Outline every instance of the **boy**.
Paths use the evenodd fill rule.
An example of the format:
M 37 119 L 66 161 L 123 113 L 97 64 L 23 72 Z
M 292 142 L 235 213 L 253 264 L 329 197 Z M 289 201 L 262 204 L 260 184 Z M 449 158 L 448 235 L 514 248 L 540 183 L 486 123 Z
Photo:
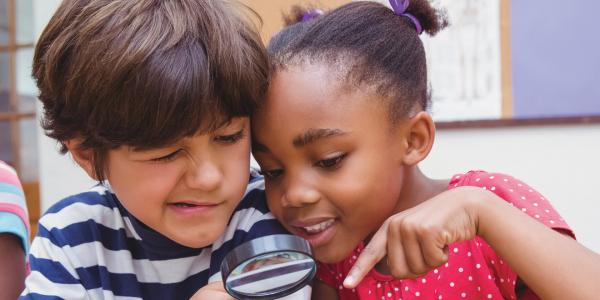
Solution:
M 99 1 L 65 0 L 49 22 L 36 47 L 33 70 L 44 108 L 43 127 L 84 170 L 101 184 L 90 191 L 64 199 L 49 209 L 40 221 L 39 233 L 32 243 L 30 260 L 32 271 L 26 282 L 23 298 L 56 297 L 69 299 L 126 297 L 149 299 L 187 299 L 200 288 L 223 291 L 219 270 L 222 257 L 237 245 L 259 236 L 285 232 L 270 215 L 263 199 L 262 180 L 249 172 L 250 129 L 248 117 L 258 99 L 264 96 L 268 74 L 268 62 L 259 37 L 239 4 L 226 1 L 187 0 Z

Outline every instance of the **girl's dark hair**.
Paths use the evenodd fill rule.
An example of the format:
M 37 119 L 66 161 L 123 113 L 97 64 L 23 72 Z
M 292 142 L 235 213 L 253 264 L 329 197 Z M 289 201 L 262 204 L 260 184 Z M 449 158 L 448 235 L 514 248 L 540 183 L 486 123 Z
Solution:
M 389 101 L 391 121 L 395 122 L 406 115 L 417 105 L 425 111 L 429 105 L 426 60 L 423 45 L 412 22 L 408 17 L 396 15 L 394 11 L 381 4 L 369 1 L 359 1 L 350 3 L 326 13 L 322 16 L 308 22 L 301 22 L 288 26 L 273 37 L 267 49 L 271 60 L 272 72 L 304 64 L 320 63 L 329 65 L 331 69 L 341 73 L 345 88 L 368 87 Z M 419 20 L 425 32 L 433 36 L 447 25 L 444 14 L 434 9 L 427 0 L 412 0 L 406 12 L 411 14 Z M 292 13 L 297 16 L 301 14 L 296 7 Z M 292 16 L 288 20 L 299 19 Z
M 94 170 L 99 181 L 104 179 L 106 151 L 125 145 L 140 149 L 164 146 L 186 136 L 214 130 L 234 117 L 249 116 L 266 91 L 269 66 L 265 49 L 259 36 L 254 12 L 235 1 L 182 0 L 178 1 L 148 0 L 132 1 L 92 0 L 64 0 L 44 30 L 36 46 L 33 64 L 33 76 L 36 80 L 44 110 L 42 125 L 48 135 L 61 143 L 63 154 L 67 151 L 65 142 L 74 138 L 82 139 L 81 149 L 91 149 Z

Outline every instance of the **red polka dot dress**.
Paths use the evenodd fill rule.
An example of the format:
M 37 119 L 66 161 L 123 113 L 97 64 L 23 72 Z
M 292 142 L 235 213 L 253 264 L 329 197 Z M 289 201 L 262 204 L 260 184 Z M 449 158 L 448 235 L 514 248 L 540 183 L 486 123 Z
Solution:
M 341 285 L 356 259 L 363 249 L 364 245 L 359 245 L 347 259 L 335 264 L 319 264 L 317 279 L 337 289 L 340 299 L 401 299 L 405 300 L 414 299 L 517 299 L 515 288 L 518 275 L 494 251 L 482 238 L 478 237 L 472 240 L 450 245 L 448 260 L 446 264 L 433 270 L 421 277 L 414 279 L 396 280 L 373 269 L 355 289 L 346 289 Z M 465 174 L 455 175 L 449 185 L 449 189 L 460 186 L 477 186 L 491 191 L 525 213 L 549 227 L 574 236 L 570 228 L 545 198 L 526 184 L 512 177 L 506 175 L 481 171 L 472 171 Z M 538 299 L 533 293 L 528 293 L 530 299 Z

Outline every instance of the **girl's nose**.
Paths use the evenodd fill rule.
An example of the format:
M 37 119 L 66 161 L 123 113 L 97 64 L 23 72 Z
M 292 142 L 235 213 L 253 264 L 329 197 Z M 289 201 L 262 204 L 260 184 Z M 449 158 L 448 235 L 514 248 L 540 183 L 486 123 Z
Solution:
M 317 189 L 308 183 L 296 181 L 288 185 L 282 196 L 282 203 L 284 207 L 299 207 L 316 203 L 321 199 L 321 195 Z
M 209 160 L 199 161 L 191 162 L 185 179 L 187 184 L 191 188 L 201 190 L 207 192 L 217 190 L 220 186 L 223 180 L 223 175 L 222 171 L 217 164 Z

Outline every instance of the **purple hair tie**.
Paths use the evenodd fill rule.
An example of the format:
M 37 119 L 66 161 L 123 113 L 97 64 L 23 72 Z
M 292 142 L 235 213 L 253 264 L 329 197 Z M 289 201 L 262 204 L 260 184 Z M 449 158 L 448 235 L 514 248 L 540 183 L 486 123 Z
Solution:
M 324 13 L 322 10 L 318 9 L 312 9 L 307 11 L 302 15 L 301 23 L 302 22 L 306 22 L 311 20 L 315 18 L 324 14 Z
M 421 24 L 417 18 L 411 14 L 410 13 L 406 13 L 406 9 L 408 8 L 409 4 L 409 0 L 391 0 L 389 1 L 396 15 L 401 16 L 408 17 L 413 23 L 418 34 L 421 34 L 423 30 Z

